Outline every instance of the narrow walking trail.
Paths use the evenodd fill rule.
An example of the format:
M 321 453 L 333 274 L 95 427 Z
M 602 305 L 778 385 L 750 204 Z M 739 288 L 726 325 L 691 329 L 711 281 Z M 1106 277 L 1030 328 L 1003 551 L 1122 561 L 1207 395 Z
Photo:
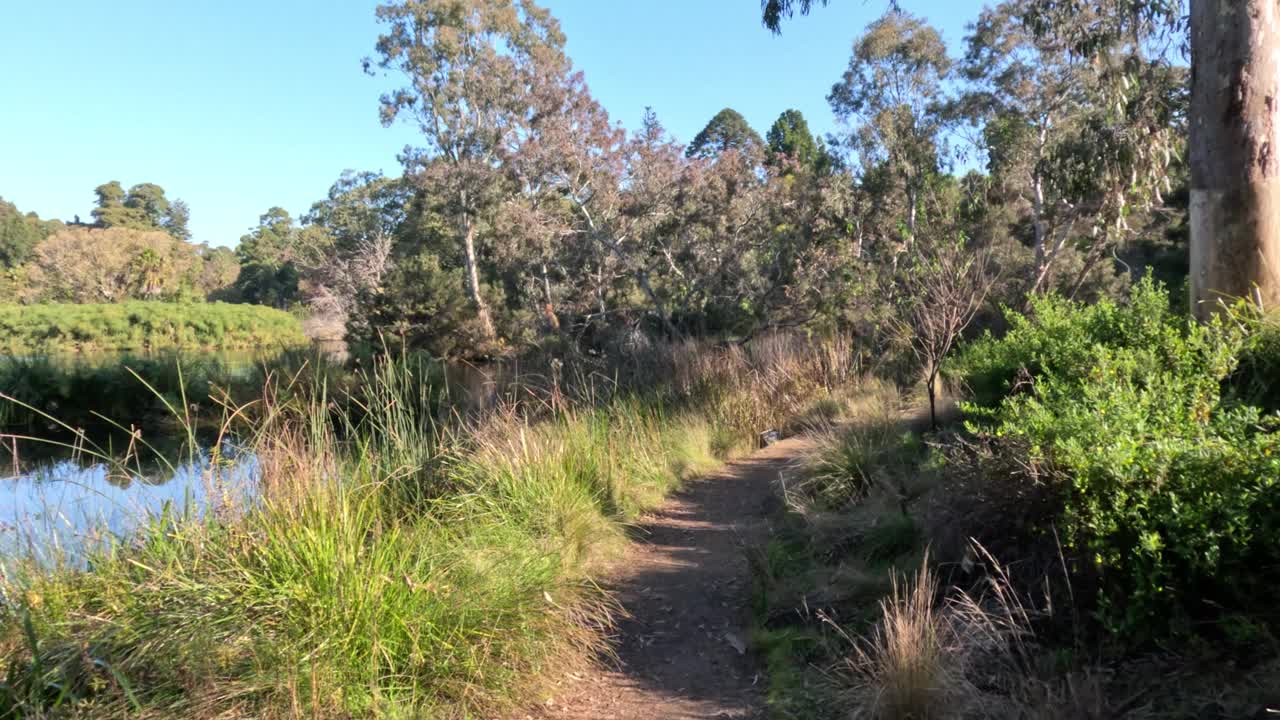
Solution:
M 628 615 L 619 623 L 612 643 L 618 659 L 601 660 L 593 672 L 566 675 L 546 703 L 528 712 L 526 717 L 553 720 L 672 720 L 721 718 L 762 719 L 765 678 L 759 674 L 747 649 L 751 584 L 746 548 L 762 543 L 769 533 L 768 518 L 779 498 L 773 489 L 781 473 L 791 471 L 811 442 L 804 438 L 790 438 L 728 465 L 719 472 L 690 483 L 637 525 L 634 542 L 605 580 Z

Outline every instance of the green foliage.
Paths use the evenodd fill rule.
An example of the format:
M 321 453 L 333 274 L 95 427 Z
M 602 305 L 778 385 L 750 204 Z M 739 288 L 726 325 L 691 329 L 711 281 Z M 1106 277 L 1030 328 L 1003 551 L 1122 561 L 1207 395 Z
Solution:
M 360 299 L 361 313 L 351 319 L 350 336 L 354 342 L 378 348 L 384 342 L 412 350 L 425 350 L 436 356 L 444 357 L 462 354 L 481 340 L 476 330 L 468 321 L 468 304 L 463 273 L 460 268 L 447 269 L 442 267 L 439 258 L 429 251 L 424 250 L 397 263 L 385 281 L 381 292 L 366 292 Z
M 731 108 L 725 108 L 718 112 L 694 138 L 686 150 L 687 157 L 715 158 L 730 149 L 749 154 L 759 153 L 764 147 L 764 142 L 741 114 Z
M 989 336 L 971 346 L 956 364 L 957 375 L 975 389 L 975 401 L 967 406 L 974 430 L 1020 441 L 1036 474 L 1065 484 L 1061 521 L 1062 538 L 1079 574 L 1099 582 L 1098 613 L 1109 629 L 1132 641 L 1148 639 L 1224 621 L 1233 611 L 1264 611 L 1268 590 L 1279 580 L 1280 552 L 1274 542 L 1280 521 L 1280 425 L 1222 388 L 1255 336 L 1246 323 L 1233 316 L 1198 325 L 1171 311 L 1166 290 L 1144 279 L 1126 305 L 1104 301 L 1090 307 L 1053 297 L 1035 299 L 1030 318 L 1009 313 L 1010 332 L 999 341 Z
M 766 139 L 771 163 L 778 164 L 786 157 L 804 167 L 823 169 L 830 165 L 831 159 L 820 142 L 815 140 L 804 117 L 800 111 L 793 109 L 788 109 L 781 114 L 767 132 Z
M 299 300 L 300 275 L 298 269 L 291 261 L 278 265 L 266 263 L 250 262 L 242 265 L 232 287 L 233 297 L 242 302 L 282 309 L 289 307 Z
M 762 21 L 765 26 L 775 33 L 781 33 L 781 21 L 785 18 L 791 18 L 798 7 L 801 14 L 807 14 L 815 4 L 815 0 L 762 0 Z M 822 5 L 826 5 L 830 0 L 817 0 Z
M 0 198 L 0 271 L 17 267 L 26 261 L 32 254 L 37 244 L 61 226 L 60 222 L 42 221 L 33 213 L 21 214 L 14 205 Z
M 259 225 L 241 238 L 236 253 L 242 266 L 233 287 L 234 297 L 240 301 L 287 309 L 301 299 L 302 267 L 322 266 L 333 245 L 332 239 L 326 230 L 318 226 L 299 227 L 287 211 L 279 207 L 273 207 L 259 217 Z
M 223 349 L 300 346 L 306 342 L 297 319 L 285 312 L 260 306 L 220 303 L 170 303 L 132 301 L 115 304 L 86 304 L 0 305 L 0 354 L 23 355 L 64 351 L 156 350 L 170 348 L 193 350 L 211 348 Z
M 461 432 L 432 424 L 436 399 L 424 382 L 431 370 L 412 363 L 378 361 L 358 380 L 360 413 L 332 413 L 332 406 L 349 404 L 317 383 L 291 395 L 270 391 L 241 435 L 258 459 L 260 498 L 248 508 L 219 508 L 202 518 L 171 514 L 156 519 L 129 542 L 103 548 L 90 558 L 91 569 L 12 564 L 0 584 L 6 602 L 0 606 L 0 711 L 26 716 L 78 706 L 87 715 L 214 715 L 338 717 L 498 717 L 535 696 L 542 681 L 597 651 L 609 609 L 591 578 L 625 535 L 624 527 L 684 479 L 715 467 L 710 445 L 718 424 L 742 428 L 788 406 L 798 381 L 815 384 L 823 367 L 818 350 L 797 345 L 789 357 L 775 344 L 747 363 L 740 349 L 653 356 L 665 381 L 658 390 L 545 412 L 541 421 L 499 412 Z
M 162 186 L 152 183 L 142 183 L 133 186 L 126 192 L 120 182 L 113 180 L 96 188 L 97 206 L 92 213 L 98 228 L 122 228 L 145 231 L 150 230 L 163 230 L 176 239 L 185 242 L 190 240 L 190 234 L 187 225 L 190 214 L 188 206 L 181 200 L 169 201 Z

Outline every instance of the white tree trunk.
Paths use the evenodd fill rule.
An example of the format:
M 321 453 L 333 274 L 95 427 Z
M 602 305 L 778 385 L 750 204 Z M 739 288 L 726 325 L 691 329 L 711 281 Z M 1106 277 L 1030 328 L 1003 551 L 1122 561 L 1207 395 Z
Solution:
M 469 298 L 475 307 L 481 333 L 485 339 L 493 339 L 496 335 L 488 307 L 481 294 L 478 273 L 478 263 L 475 245 L 475 226 L 470 216 L 464 216 L 464 256 L 466 287 Z
M 1191 203 L 1190 208 L 1192 300 L 1198 317 L 1210 316 L 1219 299 L 1258 298 L 1269 309 L 1280 305 L 1280 136 L 1275 119 L 1280 108 L 1280 11 L 1275 0 L 1191 0 L 1192 89 L 1190 127 Z

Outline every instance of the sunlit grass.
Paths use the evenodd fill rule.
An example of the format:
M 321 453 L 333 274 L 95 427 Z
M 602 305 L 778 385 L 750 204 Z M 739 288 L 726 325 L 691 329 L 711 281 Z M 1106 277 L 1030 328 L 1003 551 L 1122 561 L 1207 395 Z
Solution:
M 256 454 L 259 475 L 257 500 L 195 515 L 154 518 L 132 537 L 92 550 L 84 563 L 22 564 L 0 582 L 0 714 L 80 713 L 97 717 L 203 717 L 496 716 L 533 696 L 547 678 L 592 657 L 611 618 L 610 601 L 592 580 L 602 563 L 625 543 L 625 527 L 684 480 L 715 467 L 724 455 L 751 447 L 756 434 L 808 400 L 783 396 L 824 382 L 810 365 L 774 363 L 769 371 L 737 352 L 701 360 L 690 349 L 681 383 L 644 392 L 613 388 L 610 396 L 499 408 L 481 417 L 441 421 L 439 395 L 425 379 L 431 368 L 410 361 L 380 362 L 361 377 L 359 396 L 337 397 L 321 378 L 285 393 L 270 388 L 261 400 L 230 410 L 248 421 L 241 441 Z

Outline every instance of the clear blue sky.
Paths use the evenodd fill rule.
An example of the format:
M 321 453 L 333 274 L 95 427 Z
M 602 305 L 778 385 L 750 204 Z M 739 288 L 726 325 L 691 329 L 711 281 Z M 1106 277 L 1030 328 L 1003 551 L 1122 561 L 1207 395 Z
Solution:
M 0 196 L 44 217 L 89 219 L 94 187 L 113 178 L 125 184 L 155 182 L 191 206 L 194 240 L 232 247 L 265 209 L 278 204 L 297 216 L 322 196 L 344 168 L 399 173 L 397 151 L 416 140 L 408 125 L 382 129 L 377 117 L 377 97 L 395 81 L 363 74 L 360 60 L 371 53 L 379 30 L 373 11 L 377 0 L 226 0 L 211 2 L 65 0 L 57 3 L 5 0 L 0 27 Z M 816 133 L 826 133 L 835 125 L 824 96 L 846 67 L 853 38 L 886 8 L 887 0 L 841 0 L 786 24 L 782 37 L 774 37 L 759 24 L 759 0 L 544 0 L 568 34 L 568 51 L 611 116 L 634 128 L 647 104 L 680 140 L 688 141 L 714 113 L 727 105 L 741 111 L 761 134 L 789 106 L 802 110 Z M 904 6 L 939 26 L 954 52 L 983 3 L 978 0 L 904 0 Z

